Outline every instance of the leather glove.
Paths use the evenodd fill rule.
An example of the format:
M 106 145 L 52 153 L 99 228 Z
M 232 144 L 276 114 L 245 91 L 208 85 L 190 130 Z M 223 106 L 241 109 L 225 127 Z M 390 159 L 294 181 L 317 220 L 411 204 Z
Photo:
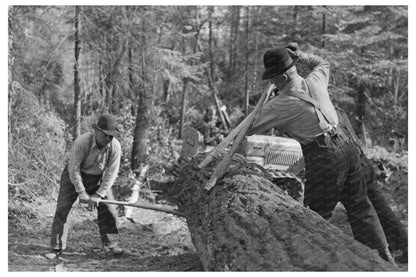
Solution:
M 97 208 L 99 203 L 101 199 L 101 196 L 97 195 L 99 194 L 95 194 L 93 195 L 89 198 L 88 205 L 88 210 L 93 210 Z

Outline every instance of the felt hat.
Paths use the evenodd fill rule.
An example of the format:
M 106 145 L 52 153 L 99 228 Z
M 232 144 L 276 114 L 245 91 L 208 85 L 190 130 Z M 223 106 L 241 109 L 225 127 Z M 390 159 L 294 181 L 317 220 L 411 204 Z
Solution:
M 117 122 L 115 116 L 114 116 L 110 114 L 102 114 L 99 118 L 97 124 L 93 124 L 92 127 L 101 131 L 108 135 L 114 136 L 118 136 L 120 133 L 119 129 L 117 127 Z
M 275 48 L 270 50 L 269 50 L 264 54 L 263 59 L 265 70 L 262 77 L 263 80 L 270 79 L 274 77 L 283 73 L 293 66 L 298 61 L 299 57 L 291 58 L 286 48 Z

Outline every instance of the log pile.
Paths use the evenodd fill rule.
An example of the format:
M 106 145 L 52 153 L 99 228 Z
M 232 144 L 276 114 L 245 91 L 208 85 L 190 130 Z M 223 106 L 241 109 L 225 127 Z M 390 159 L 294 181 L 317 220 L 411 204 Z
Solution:
M 184 213 L 193 242 L 202 262 L 204 270 L 209 271 L 398 271 L 396 267 L 382 260 L 375 251 L 356 241 L 312 211 L 304 207 L 256 171 L 239 163 L 232 162 L 227 172 L 209 192 L 204 187 L 211 176 L 214 166 L 200 169 L 197 165 L 203 158 L 198 156 L 193 162 L 180 168 L 179 177 L 171 187 L 169 193 L 175 195 L 180 211 Z

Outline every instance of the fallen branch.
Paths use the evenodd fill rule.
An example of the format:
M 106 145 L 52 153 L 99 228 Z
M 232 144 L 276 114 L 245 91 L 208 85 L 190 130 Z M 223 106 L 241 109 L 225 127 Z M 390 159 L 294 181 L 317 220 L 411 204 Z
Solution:
M 245 122 L 240 123 L 239 127 L 239 131 L 237 136 L 230 150 L 217 166 L 214 170 L 213 174 L 208 182 L 205 186 L 205 190 L 210 190 L 216 183 L 218 179 L 222 177 L 225 173 L 231 161 L 232 157 L 254 122 L 256 118 L 258 113 L 266 100 L 269 96 L 272 90 L 273 85 L 269 85 L 264 92 L 256 106 L 250 115 L 249 114 L 250 119 Z
M 213 161 L 213 159 L 217 157 L 228 145 L 232 143 L 237 136 L 242 130 L 246 125 L 251 126 L 257 114 L 257 112 L 264 103 L 269 96 L 274 86 L 270 84 L 266 89 L 261 98 L 257 104 L 254 110 L 231 132 L 212 152 L 208 154 L 208 156 L 197 166 L 201 169 L 205 167 Z

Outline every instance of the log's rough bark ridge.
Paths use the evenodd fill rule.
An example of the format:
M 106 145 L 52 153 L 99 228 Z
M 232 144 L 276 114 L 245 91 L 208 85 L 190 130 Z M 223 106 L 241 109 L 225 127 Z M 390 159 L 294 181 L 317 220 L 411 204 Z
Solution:
M 204 190 L 205 181 L 209 180 L 212 168 L 197 169 L 196 162 L 180 169 L 180 176 L 172 186 L 170 193 L 175 195 L 180 210 L 184 212 L 193 242 L 206 271 L 399 271 L 396 267 L 382 260 L 375 251 L 356 241 L 336 227 L 296 201 L 275 185 L 252 170 L 239 164 L 232 163 L 227 173 L 210 192 Z

